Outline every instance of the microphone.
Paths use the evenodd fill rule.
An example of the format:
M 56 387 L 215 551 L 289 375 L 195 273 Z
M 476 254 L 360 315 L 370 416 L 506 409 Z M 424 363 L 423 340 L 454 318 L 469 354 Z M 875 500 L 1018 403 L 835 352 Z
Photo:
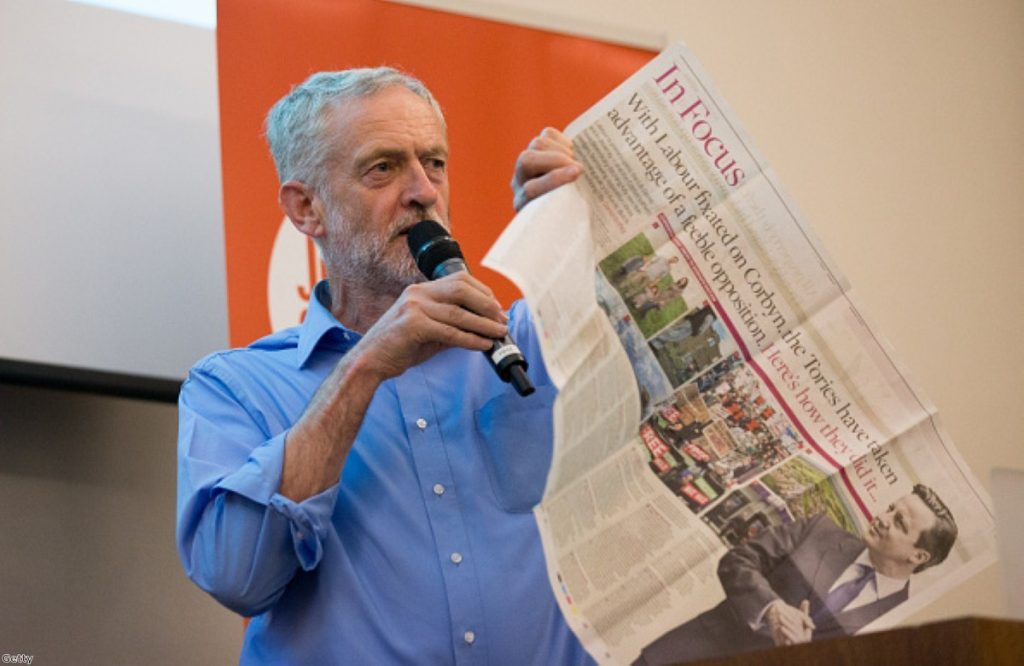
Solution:
M 409 229 L 407 239 L 410 250 L 419 270 L 430 280 L 436 280 L 451 274 L 461 272 L 469 272 L 458 244 L 448 233 L 444 227 L 434 220 L 425 219 L 417 223 Z M 494 340 L 490 349 L 483 352 L 500 378 L 506 382 L 510 382 L 521 396 L 527 396 L 533 393 L 535 389 L 525 372 L 528 365 L 523 355 L 510 336 L 506 335 L 502 339 Z

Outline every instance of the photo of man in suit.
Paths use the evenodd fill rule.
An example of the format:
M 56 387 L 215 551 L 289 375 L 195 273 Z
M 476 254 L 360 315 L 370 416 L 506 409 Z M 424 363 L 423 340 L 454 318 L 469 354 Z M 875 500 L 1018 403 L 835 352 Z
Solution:
M 732 549 L 719 561 L 718 574 L 727 597 L 722 603 L 669 632 L 645 648 L 635 664 L 651 666 L 685 660 L 710 658 L 751 650 L 852 634 L 909 598 L 909 577 L 945 560 L 959 532 L 952 515 L 937 493 L 920 483 L 872 520 L 862 539 L 838 527 L 829 516 L 822 514 L 767 529 L 758 536 Z

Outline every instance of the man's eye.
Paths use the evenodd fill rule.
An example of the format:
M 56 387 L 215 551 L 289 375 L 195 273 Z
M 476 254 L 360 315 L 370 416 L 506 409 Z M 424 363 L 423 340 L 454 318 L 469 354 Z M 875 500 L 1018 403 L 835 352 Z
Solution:
M 907 532 L 907 526 L 905 516 L 898 511 L 894 517 L 894 523 L 900 531 Z
M 373 165 L 370 170 L 373 172 L 381 173 L 385 173 L 391 170 L 391 166 L 390 163 L 384 162 L 380 162 Z
M 445 160 L 438 158 L 431 158 L 426 161 L 427 168 L 438 171 L 443 171 L 446 166 Z

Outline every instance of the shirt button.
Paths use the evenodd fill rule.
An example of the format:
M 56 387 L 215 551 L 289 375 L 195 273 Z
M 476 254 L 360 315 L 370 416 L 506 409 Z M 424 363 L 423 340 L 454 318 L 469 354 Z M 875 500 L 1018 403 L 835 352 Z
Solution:
M 474 643 L 476 638 L 475 634 L 472 630 L 468 630 L 464 632 L 463 638 L 466 644 L 470 645 Z
M 426 429 L 428 424 L 426 420 L 422 418 L 418 418 L 416 422 L 416 426 L 421 430 L 425 430 Z
M 433 486 L 433 491 L 435 495 L 439 496 L 443 495 L 446 489 L 442 484 L 438 483 Z
M 461 563 L 464 557 L 458 552 L 453 552 L 450 556 L 450 561 L 457 565 Z

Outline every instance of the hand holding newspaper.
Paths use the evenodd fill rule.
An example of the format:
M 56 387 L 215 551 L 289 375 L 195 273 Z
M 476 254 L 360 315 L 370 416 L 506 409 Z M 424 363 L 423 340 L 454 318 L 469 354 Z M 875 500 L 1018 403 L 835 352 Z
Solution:
M 555 407 L 555 453 L 543 500 L 535 509 L 553 586 L 567 620 L 596 659 L 603 664 L 667 663 L 889 627 L 994 559 L 993 525 L 988 499 L 936 422 L 935 410 L 912 388 L 890 350 L 866 321 L 853 294 L 727 106 L 684 45 L 667 49 L 567 128 L 586 173 L 578 184 L 561 188 L 525 207 L 484 260 L 517 282 L 535 318 L 549 372 L 560 391 Z

